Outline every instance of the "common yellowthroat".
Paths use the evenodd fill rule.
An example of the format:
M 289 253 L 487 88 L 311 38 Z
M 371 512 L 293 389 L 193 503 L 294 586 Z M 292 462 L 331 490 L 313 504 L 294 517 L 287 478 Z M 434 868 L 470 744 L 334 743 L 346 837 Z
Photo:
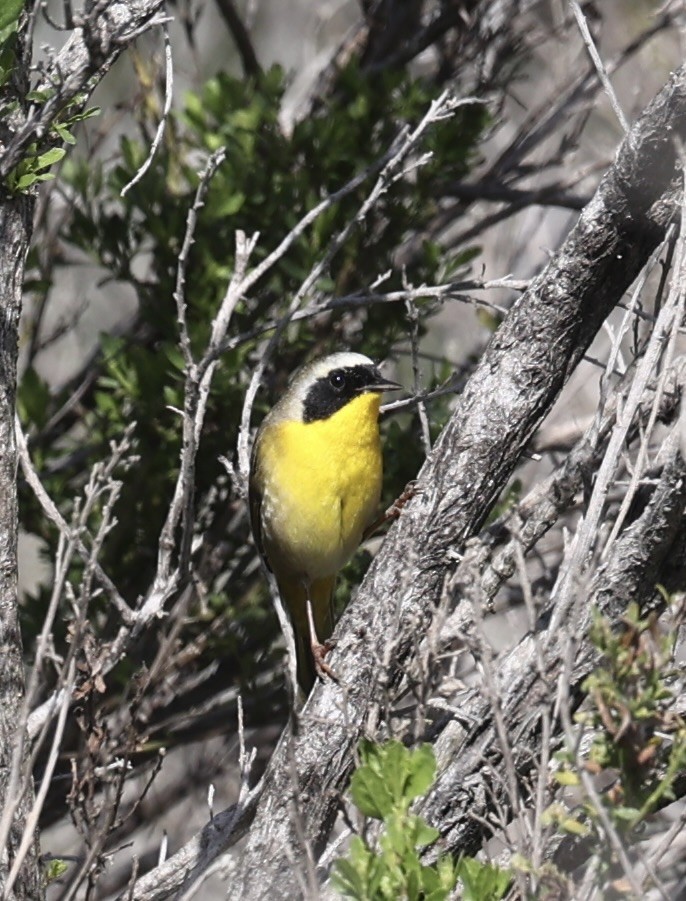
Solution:
M 381 393 L 403 387 L 383 377 L 371 359 L 358 353 L 341 352 L 313 361 L 295 372 L 285 393 L 261 423 L 253 446 L 249 490 L 251 522 L 258 549 L 275 576 L 283 603 L 289 613 L 295 634 L 298 682 L 306 695 L 312 687 L 316 673 L 330 672 L 323 660 L 333 628 L 332 597 L 337 573 L 354 553 L 378 509 L 382 479 L 382 454 L 378 421 Z

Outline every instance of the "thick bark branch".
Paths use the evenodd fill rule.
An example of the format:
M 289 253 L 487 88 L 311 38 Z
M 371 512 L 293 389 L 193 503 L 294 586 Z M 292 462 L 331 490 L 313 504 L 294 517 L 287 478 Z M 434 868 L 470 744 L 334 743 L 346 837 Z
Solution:
M 515 466 L 525 444 L 545 416 L 606 317 L 662 239 L 673 210 L 676 169 L 675 140 L 686 138 L 686 68 L 681 68 L 648 107 L 622 145 L 616 159 L 560 251 L 520 299 L 500 327 L 420 475 L 419 493 L 409 504 L 370 569 L 355 602 L 348 608 L 337 632 L 339 644 L 330 662 L 345 686 L 324 685 L 316 689 L 304 711 L 298 734 L 284 736 L 273 758 L 259 806 L 231 893 L 244 899 L 287 897 L 299 891 L 297 864 L 305 861 L 305 835 L 318 851 L 326 842 L 353 760 L 352 751 L 382 695 L 381 675 L 391 687 L 399 682 L 404 666 L 412 659 L 454 567 L 454 554 L 479 528 Z M 474 766 L 481 754 L 475 746 Z
M 18 519 L 16 476 L 17 455 L 14 425 L 15 411 L 18 334 L 24 268 L 31 232 L 33 200 L 25 196 L 12 197 L 0 195 L 0 800 L 0 833 L 7 838 L 0 842 L 0 893 L 10 892 L 18 899 L 41 899 L 44 895 L 38 864 L 38 841 L 34 836 L 14 881 L 14 888 L 8 887 L 8 877 L 20 856 L 19 851 L 33 799 L 33 786 L 21 724 L 24 704 L 24 674 L 23 651 L 18 612 L 17 557 Z M 17 63 L 11 77 L 0 89 L 0 104 L 12 110 L 3 117 L 0 126 L 0 147 L 13 136 L 21 125 L 23 114 L 21 103 L 28 84 L 29 55 L 22 35 L 18 35 L 16 56 Z
M 24 264 L 31 228 L 30 220 L 32 205 L 26 198 L 17 198 L 0 205 L 0 301 L 2 312 L 0 319 L 0 796 L 3 800 L 0 810 L 11 800 L 10 787 L 27 786 L 13 814 L 7 844 L 7 856 L 3 855 L 0 867 L 0 894 L 24 833 L 24 823 L 32 802 L 31 779 L 27 771 L 28 749 L 17 757 L 18 766 L 12 767 L 15 745 L 22 740 L 17 731 L 22 719 L 24 692 L 24 670 L 17 604 L 17 547 L 18 523 L 16 481 L 17 454 L 14 429 L 17 352 L 17 334 Z M 17 899 L 38 899 L 44 896 L 37 867 L 37 842 L 27 858 L 14 887 Z

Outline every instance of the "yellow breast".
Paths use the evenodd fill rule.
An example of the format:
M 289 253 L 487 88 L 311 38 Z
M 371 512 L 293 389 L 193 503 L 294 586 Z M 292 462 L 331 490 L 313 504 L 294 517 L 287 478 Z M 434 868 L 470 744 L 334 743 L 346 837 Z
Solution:
M 335 574 L 347 561 L 360 543 L 364 530 L 374 518 L 380 498 L 382 462 L 378 421 L 380 398 L 378 394 L 367 393 L 355 398 L 327 419 L 306 423 L 295 421 L 278 422 L 266 428 L 258 447 L 258 463 L 262 477 L 262 526 L 267 557 L 275 572 L 288 571 L 316 579 Z

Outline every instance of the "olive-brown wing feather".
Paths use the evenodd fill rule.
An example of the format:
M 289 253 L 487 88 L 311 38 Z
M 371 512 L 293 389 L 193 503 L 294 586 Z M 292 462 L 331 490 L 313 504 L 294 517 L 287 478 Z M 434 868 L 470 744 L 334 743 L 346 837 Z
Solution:
M 266 555 L 264 546 L 262 524 L 262 509 L 263 493 L 260 487 L 261 477 L 259 455 L 259 445 L 261 437 L 261 432 L 258 433 L 252 447 L 249 480 L 249 506 L 251 526 L 256 546 L 260 555 L 270 570 L 269 562 Z

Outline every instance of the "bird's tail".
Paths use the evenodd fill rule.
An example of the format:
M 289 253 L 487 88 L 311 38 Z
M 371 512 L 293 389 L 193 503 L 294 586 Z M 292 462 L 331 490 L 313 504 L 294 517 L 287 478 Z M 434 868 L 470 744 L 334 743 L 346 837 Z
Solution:
M 311 646 L 311 639 L 306 607 L 307 595 L 305 587 L 300 580 L 290 579 L 279 580 L 279 589 L 282 600 L 289 613 L 295 636 L 298 683 L 307 697 L 317 678 Z M 318 640 L 323 643 L 330 637 L 334 626 L 332 601 L 335 582 L 335 576 L 310 582 L 309 597 Z

